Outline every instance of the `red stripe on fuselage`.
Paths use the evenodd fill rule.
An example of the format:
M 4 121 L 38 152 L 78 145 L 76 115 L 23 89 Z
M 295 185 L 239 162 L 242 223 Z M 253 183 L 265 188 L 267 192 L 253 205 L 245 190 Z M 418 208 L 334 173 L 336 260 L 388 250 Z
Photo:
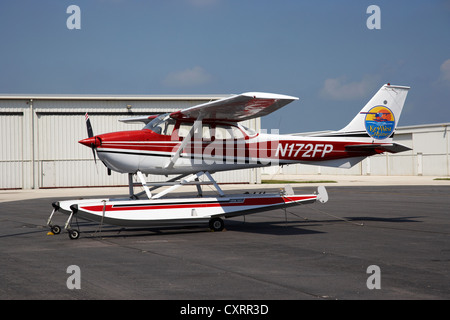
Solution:
M 198 156 L 200 151 L 202 155 L 216 156 L 219 155 L 230 157 L 246 157 L 254 159 L 272 159 L 280 161 L 310 161 L 331 160 L 349 157 L 367 156 L 375 154 L 375 151 L 365 150 L 346 150 L 345 146 L 356 144 L 371 144 L 366 142 L 331 141 L 327 140 L 290 140 L 254 141 L 258 138 L 249 138 L 251 139 L 233 140 L 194 141 L 185 147 L 183 151 L 185 153 Z M 173 155 L 177 150 L 182 141 L 172 140 L 170 136 L 159 135 L 149 130 L 139 130 L 137 131 L 127 131 L 111 133 L 98 136 L 101 140 L 101 145 L 97 146 L 97 150 L 106 152 L 110 149 L 129 151 L 140 151 L 164 153 L 168 155 Z

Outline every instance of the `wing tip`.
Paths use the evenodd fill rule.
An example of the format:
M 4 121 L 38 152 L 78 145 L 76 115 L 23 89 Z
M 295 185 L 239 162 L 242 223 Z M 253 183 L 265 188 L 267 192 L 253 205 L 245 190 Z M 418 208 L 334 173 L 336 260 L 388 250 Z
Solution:
M 246 96 L 261 99 L 274 99 L 293 100 L 299 100 L 299 98 L 297 97 L 280 94 L 269 93 L 265 92 L 246 92 L 241 94 L 242 96 Z

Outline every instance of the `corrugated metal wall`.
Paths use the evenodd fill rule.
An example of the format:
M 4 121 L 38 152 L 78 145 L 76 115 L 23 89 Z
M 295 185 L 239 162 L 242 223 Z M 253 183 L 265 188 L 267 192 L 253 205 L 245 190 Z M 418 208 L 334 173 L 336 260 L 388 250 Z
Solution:
M 100 161 L 97 161 L 97 165 L 94 164 L 93 155 L 90 149 L 78 144 L 78 141 L 87 137 L 85 121 L 83 114 L 76 115 L 72 114 L 54 114 L 38 113 L 37 118 L 37 158 L 39 162 L 40 179 L 39 184 L 39 188 L 54 187 L 89 186 L 114 185 L 122 185 L 127 183 L 127 179 L 126 175 L 114 174 L 107 176 L 106 169 Z M 111 115 L 106 114 L 102 115 L 99 114 L 90 116 L 95 135 L 106 132 L 137 129 L 142 128 L 142 126 L 131 125 L 127 126 L 117 120 L 123 116 Z
M 98 134 L 117 131 L 141 129 L 144 124 L 125 124 L 117 120 L 134 115 L 127 110 L 127 105 L 131 107 L 131 111 L 136 115 L 160 113 L 174 111 L 208 101 L 213 98 L 185 101 L 159 100 L 130 100 L 72 100 L 68 99 L 56 100 L 32 100 L 28 99 L 16 100 L 0 99 L 0 175 L 0 189 L 25 188 L 79 187 L 86 186 L 107 186 L 128 185 L 128 175 L 113 172 L 109 177 L 106 169 L 99 159 L 95 165 L 91 150 L 79 144 L 78 141 L 87 137 L 84 113 L 89 112 L 94 134 Z M 259 182 L 259 169 L 244 170 L 218 173 L 214 177 L 220 182 Z M 149 181 L 166 181 L 166 176 L 148 176 Z M 259 129 L 259 120 L 245 123 L 253 129 Z

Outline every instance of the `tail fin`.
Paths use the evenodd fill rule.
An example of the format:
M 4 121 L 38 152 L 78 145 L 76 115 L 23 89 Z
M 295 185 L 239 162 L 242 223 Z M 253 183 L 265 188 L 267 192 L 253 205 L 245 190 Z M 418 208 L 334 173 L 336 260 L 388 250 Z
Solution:
M 408 91 L 410 87 L 390 85 L 385 83 L 364 107 L 347 126 L 337 132 L 341 135 L 350 136 L 365 136 L 377 140 L 391 139 L 399 120 Z

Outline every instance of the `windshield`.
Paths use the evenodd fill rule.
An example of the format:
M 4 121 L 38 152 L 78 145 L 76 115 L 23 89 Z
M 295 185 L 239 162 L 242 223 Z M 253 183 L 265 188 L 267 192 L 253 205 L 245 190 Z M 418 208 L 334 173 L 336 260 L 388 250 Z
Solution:
M 169 113 L 165 113 L 167 114 L 162 114 L 157 117 L 147 124 L 143 129 L 147 129 L 152 131 L 158 134 L 165 135 L 171 135 L 175 124 L 175 120 L 171 118 Z

